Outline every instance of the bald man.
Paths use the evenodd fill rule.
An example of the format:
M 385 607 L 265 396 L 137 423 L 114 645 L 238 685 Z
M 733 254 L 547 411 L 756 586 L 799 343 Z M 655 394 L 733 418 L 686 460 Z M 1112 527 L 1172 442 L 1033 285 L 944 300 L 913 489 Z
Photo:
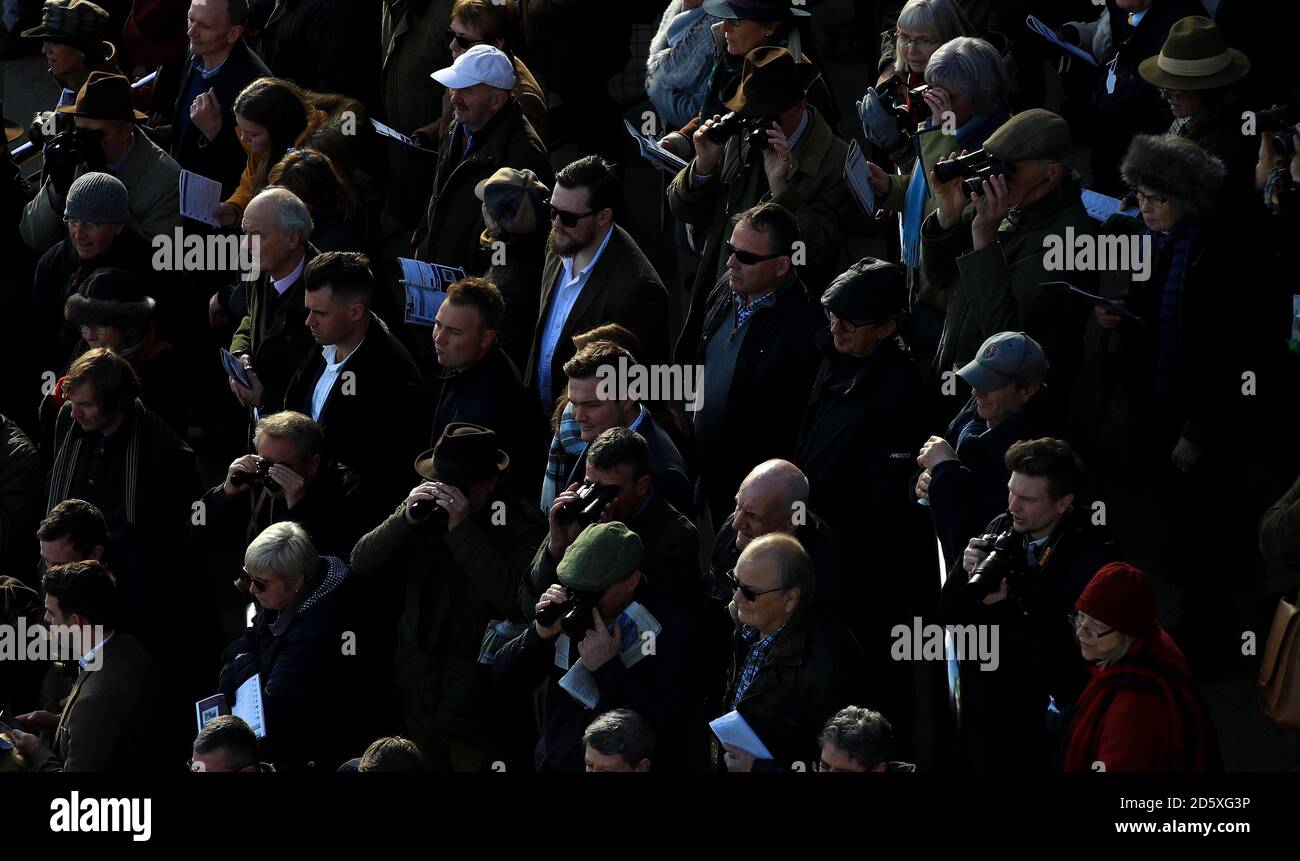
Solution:
M 739 555 L 751 541 L 768 534 L 780 533 L 795 536 L 813 559 L 817 590 L 830 605 L 834 606 L 839 596 L 835 581 L 836 559 L 834 540 L 824 522 L 814 513 L 808 510 L 809 482 L 803 471 L 788 461 L 773 458 L 758 465 L 743 480 L 735 497 L 735 509 L 719 529 L 711 551 L 708 585 L 710 593 L 724 604 L 731 599 L 731 591 L 723 576 L 735 567 Z

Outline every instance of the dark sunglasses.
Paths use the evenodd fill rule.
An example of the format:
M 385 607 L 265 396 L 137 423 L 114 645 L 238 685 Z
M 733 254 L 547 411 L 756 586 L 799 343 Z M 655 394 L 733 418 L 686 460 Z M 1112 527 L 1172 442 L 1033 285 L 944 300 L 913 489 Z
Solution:
M 562 224 L 567 227 L 572 228 L 576 227 L 579 221 L 596 213 L 594 210 L 579 214 L 557 209 L 548 198 L 544 203 L 548 208 L 550 219 L 552 222 L 558 217 Z
M 732 569 L 723 575 L 725 580 L 730 586 L 733 592 L 737 590 L 745 597 L 747 601 L 752 602 L 761 596 L 772 592 L 785 591 L 789 587 L 777 587 L 773 589 L 761 591 L 755 591 L 750 587 L 740 582 Z
M 447 40 L 454 40 L 462 49 L 467 50 L 479 44 L 484 44 L 483 40 L 476 41 L 457 34 L 449 27 L 444 30 Z
M 772 254 L 762 255 L 757 254 L 737 248 L 729 242 L 724 242 L 728 257 L 734 255 L 741 265 L 752 265 L 786 256 L 790 252 L 780 252 Z
M 248 583 L 251 590 L 261 593 L 266 591 L 269 587 L 269 581 L 252 577 L 245 567 L 241 572 L 239 579 Z

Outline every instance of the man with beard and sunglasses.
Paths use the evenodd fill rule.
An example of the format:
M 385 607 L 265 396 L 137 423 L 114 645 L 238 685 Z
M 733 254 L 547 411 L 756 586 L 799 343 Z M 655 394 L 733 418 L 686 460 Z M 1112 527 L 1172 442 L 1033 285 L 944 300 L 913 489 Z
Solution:
M 630 234 L 614 222 L 622 201 L 621 184 L 611 165 L 597 156 L 587 156 L 564 167 L 559 173 L 548 205 L 552 229 L 542 276 L 540 310 L 524 382 L 539 398 L 543 413 L 549 416 L 565 382 L 563 366 L 576 352 L 571 336 L 610 323 L 620 324 L 636 335 L 645 349 L 644 361 L 649 364 L 668 360 L 669 297 L 656 271 Z

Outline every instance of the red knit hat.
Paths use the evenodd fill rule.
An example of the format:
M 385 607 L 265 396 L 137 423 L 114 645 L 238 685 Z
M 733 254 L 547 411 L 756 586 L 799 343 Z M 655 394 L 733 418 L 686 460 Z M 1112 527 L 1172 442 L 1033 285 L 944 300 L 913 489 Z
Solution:
M 1105 565 L 1092 578 L 1076 602 L 1075 608 L 1121 632 L 1135 637 L 1146 635 L 1156 623 L 1154 590 L 1145 572 L 1127 563 L 1118 562 Z

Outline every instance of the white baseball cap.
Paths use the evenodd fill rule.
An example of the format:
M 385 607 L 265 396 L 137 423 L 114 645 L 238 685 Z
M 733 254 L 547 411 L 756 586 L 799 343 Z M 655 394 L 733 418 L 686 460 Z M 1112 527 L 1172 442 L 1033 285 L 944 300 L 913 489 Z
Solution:
M 450 67 L 438 70 L 430 75 L 433 79 L 451 89 L 463 89 L 482 83 L 507 91 L 513 90 L 516 80 L 513 65 L 505 53 L 493 46 L 480 44 L 470 48 L 460 55 Z

